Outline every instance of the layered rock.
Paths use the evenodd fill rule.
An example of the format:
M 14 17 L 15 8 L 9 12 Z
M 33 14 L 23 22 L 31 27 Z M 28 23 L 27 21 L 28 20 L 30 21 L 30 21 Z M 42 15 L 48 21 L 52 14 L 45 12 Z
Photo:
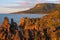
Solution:
M 0 40 L 60 40 L 60 15 L 59 17 L 60 12 L 59 11 L 55 11 L 52 13 L 50 13 L 45 16 L 44 16 L 40 18 L 30 18 L 24 17 L 26 18 L 22 18 L 21 17 L 20 22 L 18 26 L 16 22 L 15 22 L 13 21 L 15 20 L 11 19 L 11 23 L 9 23 L 9 19 L 6 17 L 5 17 L 3 22 L 0 28 Z
M 40 40 L 41 39 L 41 40 L 60 40 L 59 38 L 60 38 L 60 37 L 59 38 L 57 37 L 57 34 L 58 32 L 60 33 L 60 31 L 56 30 L 60 26 L 60 17 L 59 14 L 60 14 L 60 12 L 59 11 L 55 11 L 55 12 L 46 15 L 47 15 L 41 18 L 24 18 L 24 20 L 22 20 L 22 22 L 20 21 L 20 23 L 24 22 L 25 24 L 24 24 L 24 30 L 30 30 L 30 31 L 34 31 L 34 32 L 32 32 L 32 34 L 35 34 L 34 38 L 35 40 Z M 40 36 L 37 36 L 37 35 L 40 35 Z M 40 36 L 42 37 L 40 38 Z M 38 34 L 38 33 L 40 33 Z M 57 31 L 58 31 L 58 32 Z
M 0 33 L 1 37 L 0 35 L 0 40 L 7 40 L 8 38 L 7 37 L 10 31 L 10 26 L 9 21 L 7 17 L 5 17 L 3 22 L 0 28 Z
M 17 29 L 15 29 L 12 27 L 11 26 L 10 22 L 9 24 L 9 19 L 6 17 L 5 17 L 3 22 L 0 28 L 0 40 L 20 40 L 19 34 Z M 11 28 L 15 30 L 13 30 L 14 32 L 11 31 Z

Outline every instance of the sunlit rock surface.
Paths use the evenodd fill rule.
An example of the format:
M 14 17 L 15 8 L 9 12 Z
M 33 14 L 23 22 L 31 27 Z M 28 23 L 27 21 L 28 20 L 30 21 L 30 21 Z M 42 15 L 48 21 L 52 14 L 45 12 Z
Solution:
M 58 33 L 60 33 L 59 29 L 60 31 L 60 15 L 59 17 L 60 12 L 59 11 L 55 11 L 55 12 L 48 14 L 46 16 L 39 18 L 24 18 L 24 21 L 23 19 L 21 23 L 20 21 L 21 25 L 23 21 L 25 24 L 23 24 L 24 26 L 24 30 L 28 30 L 33 31 L 32 33 L 34 34 L 35 33 L 34 39 L 37 40 L 60 40 L 59 37 L 60 39 L 60 35 L 58 36 L 57 37 Z M 57 31 L 58 26 L 59 28 Z M 39 35 L 41 36 L 36 36 Z M 26 33 L 27 33 L 27 32 L 26 31 Z M 38 35 L 38 33 L 39 33 L 39 34 Z M 41 37 L 41 38 L 40 39 L 40 37 Z
M 59 11 L 55 11 L 51 13 L 46 15 L 47 16 L 44 16 L 40 18 L 27 18 L 29 17 L 21 18 L 18 25 L 16 22 L 15 23 L 12 17 L 11 22 L 12 23 L 9 23 L 9 19 L 6 17 L 5 17 L 3 22 L 0 28 L 0 40 L 60 40 L 60 15 L 59 17 L 60 13 Z
M 0 40 L 20 40 L 19 34 L 17 29 L 12 28 L 13 29 L 15 30 L 11 31 L 11 25 L 9 22 L 9 19 L 6 17 L 5 17 L 3 22 L 0 28 Z

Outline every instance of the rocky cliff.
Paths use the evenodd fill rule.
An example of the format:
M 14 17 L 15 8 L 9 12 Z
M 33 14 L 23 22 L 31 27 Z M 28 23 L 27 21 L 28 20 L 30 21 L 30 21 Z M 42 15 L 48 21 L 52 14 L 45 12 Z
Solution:
M 55 11 L 55 12 L 48 14 L 45 16 L 41 18 L 29 18 L 25 17 L 27 18 L 23 18 L 20 20 L 20 24 L 24 25 L 22 26 L 19 25 L 19 26 L 24 28 L 24 30 L 28 30 L 32 31 L 32 34 L 35 33 L 35 37 L 34 35 L 35 40 L 60 40 L 59 37 L 60 39 L 60 35 L 58 36 L 57 36 L 60 32 L 59 30 L 60 30 L 60 15 L 59 17 L 60 12 L 59 11 Z M 59 28 L 59 29 L 58 31 L 57 28 Z M 22 19 L 23 19 L 23 20 L 22 21 Z M 40 39 L 40 37 L 41 37 L 41 38 Z
M 15 28 L 15 26 L 12 27 L 11 24 L 9 22 L 8 18 L 6 17 L 4 18 L 4 20 L 0 28 L 0 40 L 20 40 L 19 34 L 17 29 L 14 29 Z M 13 29 L 13 31 L 12 30 Z M 15 25 L 15 24 L 14 24 Z M 14 28 L 13 28 L 14 27 Z M 12 29 L 11 28 L 12 28 Z
M 39 18 L 30 18 L 24 17 L 26 18 L 22 18 L 21 17 L 20 22 L 18 26 L 16 22 L 15 23 L 13 19 L 11 19 L 11 23 L 9 23 L 9 19 L 6 17 L 5 17 L 3 22 L 0 28 L 0 40 L 60 40 L 60 15 L 59 17 L 60 12 L 59 11 L 55 11 L 52 13 L 50 13 L 43 17 Z

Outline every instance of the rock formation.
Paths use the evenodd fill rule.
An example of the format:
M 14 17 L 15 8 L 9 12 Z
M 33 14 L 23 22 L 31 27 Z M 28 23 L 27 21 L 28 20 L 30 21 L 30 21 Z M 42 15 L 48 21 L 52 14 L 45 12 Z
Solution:
M 46 15 L 47 15 L 41 18 L 24 18 L 24 20 L 22 20 L 22 22 L 20 21 L 20 24 L 23 22 L 23 23 L 25 23 L 25 24 L 23 24 L 24 25 L 24 30 L 29 30 L 32 31 L 32 34 L 35 34 L 35 36 L 33 37 L 35 40 L 60 40 L 59 38 L 60 38 L 60 37 L 57 36 L 58 35 L 57 33 L 60 33 L 60 31 L 59 31 L 60 29 L 59 30 L 56 30 L 60 26 L 60 16 L 59 16 L 60 12 L 59 11 L 55 11 L 55 12 Z M 19 27 L 22 27 L 19 25 Z M 40 36 L 37 36 L 37 35 L 40 35 Z M 26 32 L 27 33 L 27 32 Z M 39 34 L 38 34 L 39 33 Z M 41 36 L 41 37 L 40 37 Z
M 5 17 L 3 22 L 0 28 L 0 40 L 20 40 L 19 34 L 17 29 L 14 29 L 15 26 L 14 26 L 15 24 L 13 23 L 13 26 L 11 27 L 11 24 L 9 23 L 9 19 L 7 17 Z M 10 30 L 14 29 L 13 31 Z M 11 29 L 11 28 L 13 28 Z
M 7 35 L 8 36 L 10 32 L 10 25 L 9 21 L 7 17 L 5 17 L 3 22 L 0 28 L 0 33 L 1 37 L 0 35 L 0 40 L 7 40 L 8 39 Z
M 16 22 L 15 23 L 12 17 L 11 22 L 12 23 L 9 23 L 9 19 L 6 17 L 5 17 L 3 22 L 0 28 L 0 40 L 60 40 L 60 15 L 59 17 L 60 12 L 59 11 L 55 11 L 52 13 L 50 13 L 45 16 L 44 16 L 40 18 L 30 18 L 24 17 L 26 18 L 22 18 L 21 17 L 20 22 L 18 26 Z M 18 28 L 19 28 L 19 29 L 18 30 Z

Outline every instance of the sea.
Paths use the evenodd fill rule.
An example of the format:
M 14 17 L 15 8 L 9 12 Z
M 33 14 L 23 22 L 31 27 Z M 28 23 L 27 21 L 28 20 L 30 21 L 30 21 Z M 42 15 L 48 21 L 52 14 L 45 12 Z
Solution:
M 15 21 L 18 25 L 20 20 L 22 17 L 34 18 L 40 18 L 46 15 L 47 14 L 0 14 L 0 26 L 3 22 L 5 16 L 6 17 L 10 20 L 8 21 L 11 22 L 11 18 L 15 19 L 14 20 L 14 23 Z

